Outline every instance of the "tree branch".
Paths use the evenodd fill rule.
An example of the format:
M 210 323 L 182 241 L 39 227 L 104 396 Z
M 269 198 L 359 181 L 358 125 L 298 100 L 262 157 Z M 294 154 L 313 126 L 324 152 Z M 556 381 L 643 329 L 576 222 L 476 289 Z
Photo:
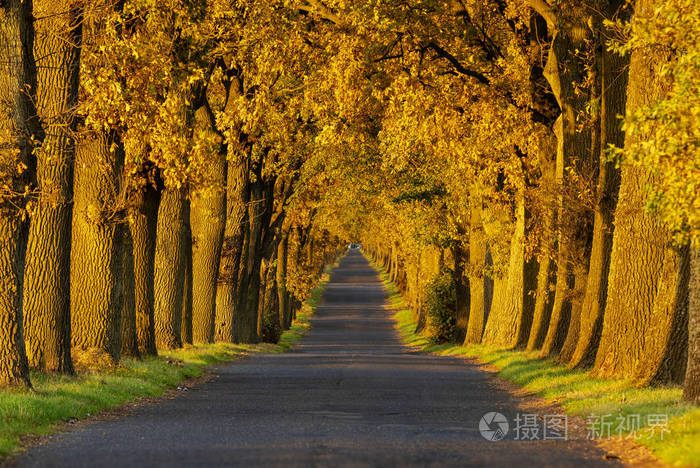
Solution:
M 300 8 L 302 10 L 318 14 L 322 18 L 333 23 L 338 25 L 342 23 L 341 19 L 329 8 L 319 0 L 305 0 L 305 5 L 301 5 Z
M 559 24 L 556 14 L 553 8 L 544 0 L 527 0 L 527 4 L 541 16 L 545 19 L 549 27 L 553 31 L 558 30 Z
M 471 70 L 465 67 L 451 54 L 434 42 L 430 42 L 424 48 L 433 50 L 438 56 L 443 58 L 452 64 L 456 71 L 464 75 L 472 77 L 478 80 L 480 83 L 488 85 L 490 84 L 490 80 L 484 75 L 482 73 Z

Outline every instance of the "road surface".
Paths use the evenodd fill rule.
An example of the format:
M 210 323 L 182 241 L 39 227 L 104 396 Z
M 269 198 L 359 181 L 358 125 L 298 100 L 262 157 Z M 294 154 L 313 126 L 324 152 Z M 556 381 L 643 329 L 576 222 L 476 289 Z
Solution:
M 312 329 L 293 352 L 277 355 L 259 355 L 215 369 L 217 377 L 175 398 L 143 406 L 120 418 L 80 426 L 67 433 L 58 434 L 11 461 L 18 466 L 355 466 L 491 466 L 503 467 L 560 466 L 605 466 L 617 463 L 603 458 L 604 452 L 580 435 L 577 440 L 516 440 L 515 417 L 533 413 L 532 402 L 509 391 L 503 383 L 474 364 L 457 358 L 425 355 L 403 346 L 396 334 L 386 302 L 386 294 L 374 270 L 358 251 L 350 251 L 333 273 L 312 323 Z M 480 419 L 489 412 L 502 413 L 509 426 L 507 435 L 500 441 L 485 440 L 479 429 Z M 490 415 L 485 434 L 492 438 L 501 425 Z M 540 419 L 537 437 L 543 439 L 543 427 Z

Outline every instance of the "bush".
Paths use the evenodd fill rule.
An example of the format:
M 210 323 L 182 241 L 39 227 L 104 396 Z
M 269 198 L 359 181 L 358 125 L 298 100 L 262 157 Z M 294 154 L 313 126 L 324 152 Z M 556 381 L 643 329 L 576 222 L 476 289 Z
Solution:
M 264 307 L 262 326 L 262 334 L 261 338 L 263 342 L 275 344 L 279 342 L 280 337 L 283 331 L 280 325 L 277 306 L 277 301 L 274 301 L 274 307 Z
M 428 333 L 430 341 L 435 344 L 453 342 L 456 338 L 456 288 L 450 271 L 445 271 L 434 277 L 426 288 L 426 298 L 425 305 L 427 317 L 429 325 Z

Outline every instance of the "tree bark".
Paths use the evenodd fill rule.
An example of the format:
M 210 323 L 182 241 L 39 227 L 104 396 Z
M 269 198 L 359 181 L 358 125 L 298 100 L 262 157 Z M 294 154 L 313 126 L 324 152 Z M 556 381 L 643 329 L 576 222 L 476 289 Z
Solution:
M 276 281 L 278 265 L 276 254 L 267 262 L 267 266 L 263 274 L 264 282 L 261 289 L 261 315 L 265 332 L 261 336 L 264 342 L 277 343 L 279 340 L 282 328 L 279 318 L 278 286 Z
M 9 164 L 0 175 L 0 184 L 14 193 L 0 197 L 0 289 L 0 386 L 31 387 L 23 333 L 22 294 L 23 275 L 27 230 L 22 218 L 25 201 L 21 195 L 33 176 L 31 165 L 32 144 L 27 135 L 39 136 L 33 92 L 36 88 L 36 72 L 33 54 L 34 33 L 31 0 L 9 0 L 0 5 L 0 49 L 2 56 L 0 62 L 0 129 L 3 133 L 0 142 L 1 157 Z M 13 169 L 21 165 L 29 170 Z
M 182 190 L 176 189 L 166 189 L 162 194 L 158 212 L 157 231 L 154 270 L 154 324 L 156 344 L 159 349 L 174 349 L 182 346 L 181 333 L 185 267 L 185 249 L 183 232 L 186 212 L 186 201 Z
M 464 265 L 469 263 L 468 250 L 464 248 L 462 241 L 458 239 L 455 243 L 453 249 L 454 264 L 453 275 L 456 291 L 456 306 L 455 310 L 456 318 L 456 329 L 455 338 L 458 343 L 463 343 L 466 337 L 469 319 L 470 297 L 470 292 L 469 281 L 464 270 Z
M 595 363 L 595 371 L 598 376 L 628 378 L 644 383 L 673 381 L 681 382 L 685 373 L 686 358 L 689 267 L 689 249 L 673 247 L 671 234 L 651 215 L 645 211 L 645 188 L 655 180 L 652 171 L 624 160 L 615 219 L 607 300 L 600 343 Z M 627 97 L 627 115 L 663 97 L 670 88 L 669 78 L 659 73 L 660 67 L 669 60 L 669 52 L 657 49 L 646 49 L 632 52 Z M 634 14 L 643 18 L 651 16 L 660 0 L 637 0 Z M 625 139 L 627 144 L 633 142 L 629 136 Z
M 121 338 L 121 356 L 140 357 L 136 328 L 135 304 L 133 240 L 129 229 L 121 229 L 123 237 L 123 251 L 122 304 L 120 320 Z
M 249 192 L 248 156 L 247 152 L 236 152 L 227 164 L 226 219 L 216 293 L 215 320 L 215 340 L 222 342 L 236 342 L 235 324 L 238 288 L 237 288 L 244 242 L 244 230 L 247 226 L 247 219 Z
M 522 193 L 517 195 L 516 206 L 516 217 L 514 233 L 510 245 L 510 251 L 506 276 L 495 280 L 493 305 L 487 321 L 483 336 L 483 343 L 508 348 L 520 347 L 526 344 L 532 321 L 534 306 L 532 291 L 536 289 L 537 269 L 534 261 L 525 261 L 524 241 L 526 225 L 526 213 L 524 197 Z
M 193 344 L 193 294 L 192 233 L 190 225 L 190 205 L 186 202 L 185 206 L 184 221 L 182 232 L 183 254 L 183 291 L 182 302 L 181 325 L 181 340 L 183 344 Z
M 576 5 L 566 11 L 562 10 L 556 11 L 545 2 L 529 1 L 530 6 L 546 20 L 551 39 L 546 64 L 543 73 L 559 106 L 561 113 L 553 125 L 557 141 L 556 178 L 559 189 L 557 216 L 557 227 L 556 286 L 549 323 L 543 345 L 543 354 L 549 355 L 558 353 L 565 340 L 570 324 L 578 325 L 578 316 L 571 321 L 571 314 L 580 312 L 579 306 L 585 286 L 585 258 L 581 254 L 588 239 L 589 221 L 585 212 L 575 205 L 578 201 L 566 193 L 571 190 L 571 182 L 567 172 L 571 167 L 580 176 L 586 176 L 583 171 L 591 161 L 591 136 L 589 131 L 583 131 L 578 128 L 577 117 L 586 112 L 586 106 L 590 97 L 576 88 L 577 84 L 582 82 L 586 68 L 576 51 L 584 48 L 590 32 L 587 23 L 590 12 L 582 6 Z M 544 314 L 540 313 L 537 333 L 533 338 L 535 342 L 543 329 L 541 321 Z M 573 300 L 580 301 L 576 305 Z
M 486 245 L 482 220 L 482 200 L 480 194 L 470 194 L 469 259 L 469 280 L 470 294 L 468 327 L 464 344 L 477 344 L 481 343 L 485 320 L 485 310 L 484 269 L 486 265 Z
M 43 370 L 73 374 L 73 366 L 70 353 L 70 263 L 73 184 L 73 168 L 75 153 L 73 137 L 76 127 L 72 113 L 77 102 L 80 53 L 82 38 L 82 5 L 42 0 L 35 3 L 36 16 L 43 18 L 36 25 L 35 55 L 40 58 L 37 64 L 37 108 L 45 127 L 45 137 L 37 154 L 37 181 L 39 196 L 31 219 L 24 275 L 24 296 L 23 300 L 25 336 L 29 365 Z
M 157 355 L 154 325 L 154 269 L 157 223 L 160 200 L 160 192 L 149 185 L 139 191 L 135 205 L 130 209 L 129 222 L 129 229 L 131 234 L 133 251 L 135 320 L 138 348 L 141 355 Z
M 684 385 L 683 400 L 692 402 L 696 404 L 700 404 L 700 249 L 696 247 L 691 248 L 689 295 L 689 306 L 688 329 L 689 333 L 688 342 L 688 359 Z
M 271 193 L 267 190 L 263 181 L 259 179 L 252 184 L 248 218 L 248 232 L 241 262 L 241 280 L 239 284 L 239 303 L 236 323 L 237 327 L 237 341 L 243 343 L 257 343 L 260 339 L 258 332 L 258 305 L 259 299 L 261 258 L 260 253 L 260 246 L 265 227 L 269 219 L 269 210 L 267 206 Z
M 211 158 L 202 184 L 191 191 L 191 210 L 190 219 L 192 235 L 192 342 L 197 343 L 210 343 L 214 341 L 215 323 L 215 304 L 217 292 L 217 284 L 226 217 L 226 200 L 225 193 L 226 159 L 221 147 L 218 143 L 211 151 Z M 214 133 L 205 107 L 200 107 L 195 114 L 196 124 L 210 134 Z
M 533 323 L 530 332 L 526 349 L 527 351 L 531 351 L 541 349 L 546 335 L 548 331 L 554 299 L 554 294 L 551 287 L 556 284 L 556 264 L 547 254 L 540 257 L 537 281 L 537 291 L 535 297 L 535 306 L 533 316 Z
M 289 233 L 283 229 L 281 241 L 278 243 L 277 254 L 277 259 L 276 278 L 278 299 L 278 315 L 281 329 L 286 330 L 290 328 L 291 324 L 291 316 L 289 315 L 288 296 L 286 285 L 287 260 L 288 248 L 288 241 Z
M 120 319 L 122 299 L 123 240 L 119 199 L 121 190 L 119 182 L 123 165 L 123 150 L 113 137 L 100 132 L 85 131 L 77 140 L 72 230 L 71 273 L 71 320 L 72 354 L 75 363 L 87 366 L 112 365 L 118 362 L 120 354 Z
M 629 58 L 620 56 L 602 45 L 600 55 L 600 73 L 601 77 L 600 90 L 601 107 L 600 122 L 600 157 L 592 242 L 585 296 L 582 304 L 578 339 L 569 362 L 572 367 L 588 367 L 593 365 L 601 334 L 608 289 L 608 283 L 614 226 L 614 214 L 620 182 L 620 171 L 616 164 L 607 157 L 606 149 L 611 144 L 621 148 L 624 143 L 624 135 L 619 116 L 625 113 Z M 611 17 L 625 3 L 618 0 L 607 2 L 607 15 Z M 599 41 L 603 41 L 605 36 L 601 34 Z

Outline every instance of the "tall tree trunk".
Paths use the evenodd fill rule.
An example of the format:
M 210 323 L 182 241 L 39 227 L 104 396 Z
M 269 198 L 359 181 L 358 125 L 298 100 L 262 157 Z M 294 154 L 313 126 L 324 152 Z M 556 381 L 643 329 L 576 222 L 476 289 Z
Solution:
M 215 340 L 223 342 L 232 342 L 236 341 L 235 324 L 237 301 L 237 288 L 243 249 L 244 231 L 247 225 L 247 217 L 249 194 L 248 153 L 240 151 L 234 153 L 227 166 L 226 219 L 216 293 L 215 320 Z
M 689 333 L 688 340 L 688 359 L 684 385 L 683 399 L 700 405 L 700 248 L 694 246 L 691 250 L 689 292 L 688 309 L 689 307 L 688 328 Z
M 689 253 L 687 248 L 673 247 L 671 235 L 658 220 L 645 211 L 645 190 L 654 180 L 653 172 L 630 161 L 623 161 L 618 204 L 616 208 L 607 302 L 604 316 L 601 339 L 595 363 L 596 374 L 603 377 L 631 378 L 641 382 L 683 381 L 686 363 L 688 286 L 689 280 Z M 632 52 L 627 97 L 627 115 L 663 97 L 670 89 L 670 78 L 659 73 L 660 67 L 669 60 L 669 52 L 661 49 L 645 49 Z M 651 16 L 661 0 L 637 0 L 634 14 L 644 18 Z M 633 142 L 628 135 L 626 144 Z
M 203 184 L 191 190 L 191 209 L 190 220 L 192 232 L 192 337 L 193 343 L 210 343 L 214 341 L 215 323 L 215 304 L 217 292 L 217 284 L 226 217 L 226 200 L 225 193 L 226 159 L 221 145 L 218 144 L 211 148 L 210 159 Z M 197 125 L 210 134 L 214 135 L 206 108 L 202 105 L 195 114 Z
M 22 223 L 18 215 L 4 205 L 0 210 L 0 235 L 3 241 L 0 251 L 0 273 L 4 281 L 0 284 L 0 386 L 30 386 L 29 373 L 22 327 L 21 290 L 21 272 L 23 260 L 22 247 Z M 7 29 L 7 21 L 0 12 L 0 24 L 5 23 L 0 28 Z
M 129 229 L 131 234 L 133 251 L 135 320 L 138 347 L 141 355 L 157 355 L 154 325 L 154 267 L 158 212 L 160 201 L 160 192 L 153 187 L 149 185 L 142 188 L 137 195 L 137 199 L 129 214 Z
M 272 204 L 272 188 L 259 177 L 257 181 L 252 184 L 248 220 L 249 229 L 246 249 L 242 259 L 241 268 L 245 268 L 241 275 L 242 280 L 239 284 L 239 308 L 237 316 L 237 341 L 243 343 L 257 343 L 260 339 L 258 331 L 258 306 L 261 280 L 260 273 L 262 257 L 261 246 L 265 230 L 269 222 Z
M 535 297 L 535 306 L 533 316 L 533 323 L 530 332 L 526 349 L 527 351 L 531 351 L 541 349 L 548 330 L 554 298 L 554 294 L 552 290 L 552 285 L 556 284 L 556 263 L 547 255 L 542 255 L 539 260 L 539 267 L 537 281 L 537 291 Z
M 159 349 L 174 349 L 182 346 L 181 332 L 185 267 L 185 249 L 183 232 L 186 212 L 186 200 L 182 190 L 174 189 L 166 189 L 162 194 L 158 212 L 157 231 L 154 270 L 154 324 L 156 344 Z
M 120 354 L 120 318 L 122 302 L 122 289 L 123 238 L 118 197 L 121 190 L 119 182 L 123 165 L 123 149 L 111 137 L 99 132 L 85 131 L 77 140 L 72 230 L 71 273 L 71 322 L 72 354 L 75 362 L 82 365 L 109 365 L 118 362 Z
M 454 243 L 453 251 L 454 263 L 453 274 L 456 290 L 456 306 L 455 310 L 456 318 L 456 329 L 455 338 L 458 343 L 463 343 L 465 339 L 467 331 L 469 318 L 470 296 L 469 280 L 464 269 L 464 265 L 469 263 L 468 250 L 464 248 L 463 242 L 459 239 Z
M 542 345 L 542 355 L 546 356 L 555 355 L 559 352 L 564 342 L 571 317 L 573 305 L 570 295 L 575 286 L 575 279 L 572 270 L 574 267 L 570 260 L 570 244 L 568 240 L 559 245 L 557 260 L 557 271 L 553 303 L 546 335 Z
M 76 127 L 72 113 L 77 102 L 80 53 L 82 38 L 82 4 L 40 0 L 35 3 L 35 16 L 43 19 L 36 23 L 37 33 L 34 45 L 35 55 L 40 58 L 37 64 L 38 81 L 37 94 L 38 111 L 46 125 L 44 141 L 37 153 L 37 180 L 39 195 L 31 220 L 24 275 L 24 325 L 28 359 L 30 366 L 50 371 L 73 373 L 73 367 L 70 352 L 70 262 L 73 183 L 73 168 L 75 153 L 73 137 Z
M 124 245 L 123 246 L 123 251 L 122 304 L 120 320 L 121 334 L 121 356 L 140 357 L 136 328 L 135 304 L 133 240 L 129 229 L 125 228 L 120 231 L 122 231 Z
M 261 290 L 261 308 L 260 313 L 263 332 L 261 336 L 264 342 L 278 343 L 282 328 L 279 317 L 278 289 L 276 280 L 278 264 L 277 263 L 276 252 L 272 259 L 266 261 L 267 265 L 265 269 L 262 273 L 263 282 Z
M 554 132 L 557 138 L 556 181 L 560 188 L 557 222 L 557 271 L 555 293 L 549 324 L 543 345 L 543 354 L 553 354 L 558 352 L 563 344 L 569 328 L 571 313 L 580 313 L 580 307 L 571 300 L 581 301 L 586 279 L 582 269 L 586 261 L 581 254 L 588 239 L 588 218 L 576 204 L 576 198 L 566 195 L 571 189 L 571 179 L 566 172 L 572 167 L 577 175 L 586 177 L 583 171 L 591 164 L 591 132 L 578 130 L 577 116 L 586 112 L 586 106 L 590 97 L 576 88 L 584 77 L 585 65 L 577 54 L 576 50 L 583 50 L 590 31 L 586 24 L 591 11 L 584 9 L 585 5 L 576 5 L 566 11 L 553 9 L 546 1 L 530 0 L 529 4 L 546 20 L 551 39 L 546 65 L 543 73 L 562 112 L 554 124 Z M 538 336 L 543 327 L 539 324 Z M 572 323 L 578 324 L 578 316 Z
M 291 318 L 289 315 L 288 299 L 286 283 L 288 244 L 288 240 L 289 234 L 287 230 L 282 230 L 282 238 L 278 244 L 277 253 L 277 260 L 276 277 L 278 300 L 278 314 L 281 330 L 287 330 L 291 325 Z
M 33 21 L 31 0 L 9 0 L 0 5 L 0 89 L 0 150 L 7 166 L 0 175 L 0 185 L 18 194 L 22 194 L 32 178 L 31 159 L 32 144 L 26 135 L 39 136 L 33 92 L 36 88 L 36 73 L 33 54 Z M 0 386 L 31 387 L 23 333 L 22 294 L 24 261 L 26 249 L 26 226 L 22 219 L 24 203 L 23 196 L 5 195 L 0 198 L 0 295 Z M 24 170 L 17 169 L 20 165 L 30 169 Z
M 556 285 L 556 263 L 551 257 L 555 247 L 554 239 L 543 239 L 542 251 L 538 259 L 539 267 L 537 281 L 537 288 L 535 296 L 535 305 L 532 325 L 525 350 L 530 351 L 541 349 L 549 326 L 554 298 L 553 286 Z M 553 232 L 556 214 L 554 209 L 545 206 L 541 219 L 544 232 Z M 543 182 L 546 186 L 553 180 L 555 171 L 553 165 L 543 168 Z
M 508 263 L 507 275 L 495 281 L 494 296 L 494 302 L 485 327 L 483 338 L 483 343 L 501 347 L 512 348 L 525 345 L 528 337 L 533 315 L 534 303 L 531 292 L 535 290 L 537 275 L 536 263 L 531 260 L 526 262 L 524 246 L 526 223 L 526 214 L 524 197 L 522 193 L 517 195 L 515 228 L 511 242 Z
M 470 294 L 468 327 L 464 344 L 477 344 L 481 343 L 485 320 L 484 270 L 486 262 L 486 243 L 482 221 L 482 200 L 478 189 L 474 188 L 470 198 L 469 264 L 469 280 Z
M 621 148 L 624 143 L 624 135 L 619 116 L 625 113 L 626 94 L 628 75 L 629 58 L 621 56 L 603 46 L 600 59 L 601 90 L 600 139 L 600 158 L 594 217 L 593 235 L 586 289 L 582 305 L 578 340 L 570 360 L 571 367 L 587 367 L 593 365 L 601 334 L 608 289 L 608 284 L 614 225 L 614 214 L 620 182 L 620 171 L 615 162 L 608 159 L 606 149 L 611 144 Z M 606 15 L 609 17 L 625 4 L 622 0 L 612 0 L 607 3 Z M 603 42 L 605 35 L 601 34 L 599 41 Z
M 183 241 L 183 262 L 184 260 L 183 283 L 182 311 L 181 318 L 181 340 L 183 344 L 193 344 L 193 293 L 192 234 L 190 224 L 190 215 L 189 204 L 185 205 L 184 223 L 182 231 Z

